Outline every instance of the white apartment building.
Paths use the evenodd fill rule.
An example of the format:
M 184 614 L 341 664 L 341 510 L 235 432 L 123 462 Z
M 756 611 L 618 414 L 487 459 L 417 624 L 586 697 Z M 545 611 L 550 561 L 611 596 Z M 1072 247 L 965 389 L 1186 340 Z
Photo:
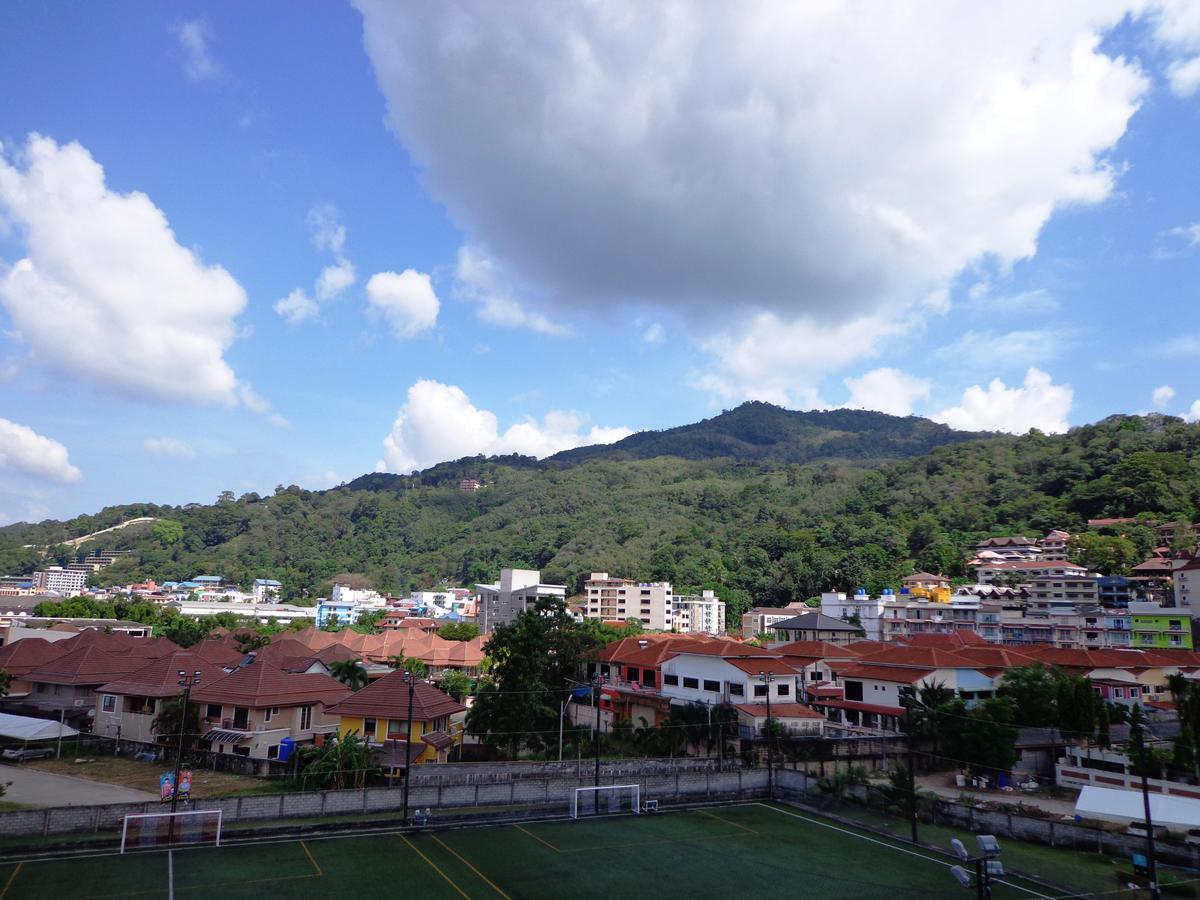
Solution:
M 73 596 L 81 593 L 86 586 L 87 580 L 91 572 L 87 569 L 65 569 L 60 566 L 51 566 L 42 571 L 35 572 L 35 588 L 39 591 L 56 593 L 65 596 Z
M 631 580 L 611 577 L 605 572 L 592 572 L 585 584 L 586 618 L 607 621 L 621 621 L 633 619 L 641 622 L 644 627 L 654 630 L 671 630 L 673 626 L 674 602 L 672 585 L 668 582 L 635 582 Z
M 253 598 L 256 603 L 268 602 L 280 599 L 282 592 L 282 586 L 279 581 L 271 579 L 257 579 L 253 582 L 252 591 Z
M 771 703 L 791 703 L 797 700 L 797 671 L 780 658 L 767 656 L 730 657 L 684 652 L 663 661 L 661 695 L 677 703 L 699 702 L 708 705 L 727 703 L 766 703 L 769 689 Z M 759 673 L 768 673 L 770 682 L 764 680 Z
M 860 589 L 850 596 L 840 592 L 826 592 L 821 595 L 820 613 L 830 617 L 850 621 L 855 617 L 864 630 L 866 639 L 878 641 L 883 639 L 883 617 L 885 607 L 898 599 L 891 589 L 885 589 L 879 597 L 871 597 L 864 589 Z
M 502 569 L 499 583 L 475 585 L 479 598 L 479 617 L 481 629 L 486 632 L 493 630 L 497 625 L 511 622 L 522 612 L 534 606 L 539 600 L 550 599 L 565 601 L 567 588 L 563 585 L 540 584 L 540 571 L 532 570 Z
M 260 604 L 246 603 L 234 611 L 240 616 L 251 617 L 263 625 L 273 619 L 280 624 L 285 624 L 299 619 L 316 620 L 317 607 L 300 607 L 288 604 Z M 201 618 L 231 612 L 230 603 L 210 603 L 201 601 L 175 600 L 168 603 L 179 611 L 181 615 L 196 618 Z
M 372 589 L 355 589 L 346 584 L 334 583 L 329 600 L 333 603 L 338 604 L 356 605 L 379 599 L 382 599 L 378 592 Z
M 1022 581 L 1029 581 L 1035 579 L 1055 579 L 1060 580 L 1066 577 L 1080 577 L 1089 575 L 1085 567 L 1073 563 L 1060 561 L 1015 560 L 1006 562 L 985 562 L 976 567 L 977 579 L 980 584 L 990 584 L 1004 577 L 1014 577 Z
M 1186 561 L 1176 560 L 1172 572 L 1174 603 L 1177 608 L 1186 609 L 1192 608 L 1192 596 L 1200 597 L 1200 556 Z
M 705 590 L 699 595 L 676 595 L 673 601 L 673 613 L 674 629 L 681 633 L 704 633 L 714 635 L 724 634 L 726 626 L 726 612 L 725 603 L 717 598 L 714 591 Z

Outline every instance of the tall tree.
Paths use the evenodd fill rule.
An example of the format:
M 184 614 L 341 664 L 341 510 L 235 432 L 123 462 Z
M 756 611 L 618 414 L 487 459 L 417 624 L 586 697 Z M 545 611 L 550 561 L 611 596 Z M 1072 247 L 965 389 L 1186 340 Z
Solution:
M 367 671 L 360 661 L 353 659 L 334 661 L 329 667 L 331 676 L 345 685 L 352 691 L 357 691 L 366 686 L 369 680 Z

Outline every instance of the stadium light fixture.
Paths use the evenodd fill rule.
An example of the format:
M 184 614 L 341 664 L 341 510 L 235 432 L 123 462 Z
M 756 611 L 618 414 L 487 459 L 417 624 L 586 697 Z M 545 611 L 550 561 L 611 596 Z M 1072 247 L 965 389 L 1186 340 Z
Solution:
M 986 834 L 980 834 L 976 839 L 981 852 L 988 856 L 999 855 L 1001 851 L 998 841 L 994 835 Z
M 960 860 L 967 861 L 970 859 L 970 855 L 962 841 L 954 837 L 950 842 L 951 847 L 954 853 Z
M 951 874 L 961 887 L 970 889 L 972 886 L 972 879 L 968 872 L 961 866 L 953 866 L 949 869 Z

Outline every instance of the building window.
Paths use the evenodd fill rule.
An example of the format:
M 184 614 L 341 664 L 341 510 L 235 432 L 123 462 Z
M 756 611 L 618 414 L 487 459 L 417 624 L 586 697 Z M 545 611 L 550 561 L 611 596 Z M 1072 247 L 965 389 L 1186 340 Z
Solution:
M 777 696 L 790 696 L 790 685 L 786 683 L 780 683 L 777 688 Z
M 311 727 L 312 717 L 312 706 L 306 706 L 301 708 L 300 713 L 300 730 L 307 730 Z
M 767 697 L 767 685 L 760 684 L 756 684 L 754 687 L 754 697 Z
M 206 707 L 206 711 L 205 718 L 211 720 L 220 720 L 222 713 L 222 708 L 220 704 L 208 704 Z
M 699 685 L 698 679 L 693 677 L 683 677 L 683 688 L 698 689 Z
M 663 677 L 664 685 L 671 686 L 679 686 L 679 676 L 674 674 L 665 674 Z
M 633 667 L 629 667 L 627 670 L 627 680 L 635 683 L 639 680 L 640 674 L 640 669 Z
M 376 738 L 377 728 L 377 721 L 373 718 L 364 719 L 362 738 L 369 741 Z
M 277 759 L 279 754 L 279 744 L 269 745 L 267 751 L 267 759 Z
M 721 689 L 719 681 L 705 679 L 703 685 L 703 689 L 708 692 L 719 693 Z
M 272 708 L 265 709 L 264 722 L 270 722 L 275 717 L 279 715 L 279 708 L 276 707 Z
M 244 730 L 248 728 L 249 720 L 249 709 L 244 707 L 236 707 L 234 710 L 233 725 L 232 727 L 239 730 Z
M 405 738 L 405 724 L 404 720 L 390 719 L 387 722 L 387 735 L 388 739 L 401 739 Z
M 1125 693 L 1123 688 L 1118 687 L 1113 689 L 1114 699 L 1124 699 Z
M 859 702 L 863 701 L 863 686 L 861 681 L 852 681 L 848 680 L 844 682 L 844 695 L 846 700 L 855 701 Z
M 730 682 L 728 686 L 729 693 L 731 696 L 744 697 L 744 686 L 739 683 Z
M 102 711 L 108 713 L 115 712 L 116 708 L 116 697 L 113 695 L 103 695 L 102 700 Z

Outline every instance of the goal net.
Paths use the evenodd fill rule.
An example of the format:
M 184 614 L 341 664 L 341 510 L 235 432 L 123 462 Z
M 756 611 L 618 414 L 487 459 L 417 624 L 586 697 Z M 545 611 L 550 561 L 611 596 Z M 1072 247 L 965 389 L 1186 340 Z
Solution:
M 121 853 L 136 849 L 172 846 L 182 844 L 209 844 L 220 845 L 222 821 L 222 811 L 218 810 L 207 810 L 127 815 L 123 823 L 121 845 Z
M 572 818 L 589 815 L 630 813 L 637 814 L 641 813 L 640 792 L 640 785 L 636 784 L 612 785 L 596 787 L 581 787 L 574 790 L 571 797 L 570 813 Z

